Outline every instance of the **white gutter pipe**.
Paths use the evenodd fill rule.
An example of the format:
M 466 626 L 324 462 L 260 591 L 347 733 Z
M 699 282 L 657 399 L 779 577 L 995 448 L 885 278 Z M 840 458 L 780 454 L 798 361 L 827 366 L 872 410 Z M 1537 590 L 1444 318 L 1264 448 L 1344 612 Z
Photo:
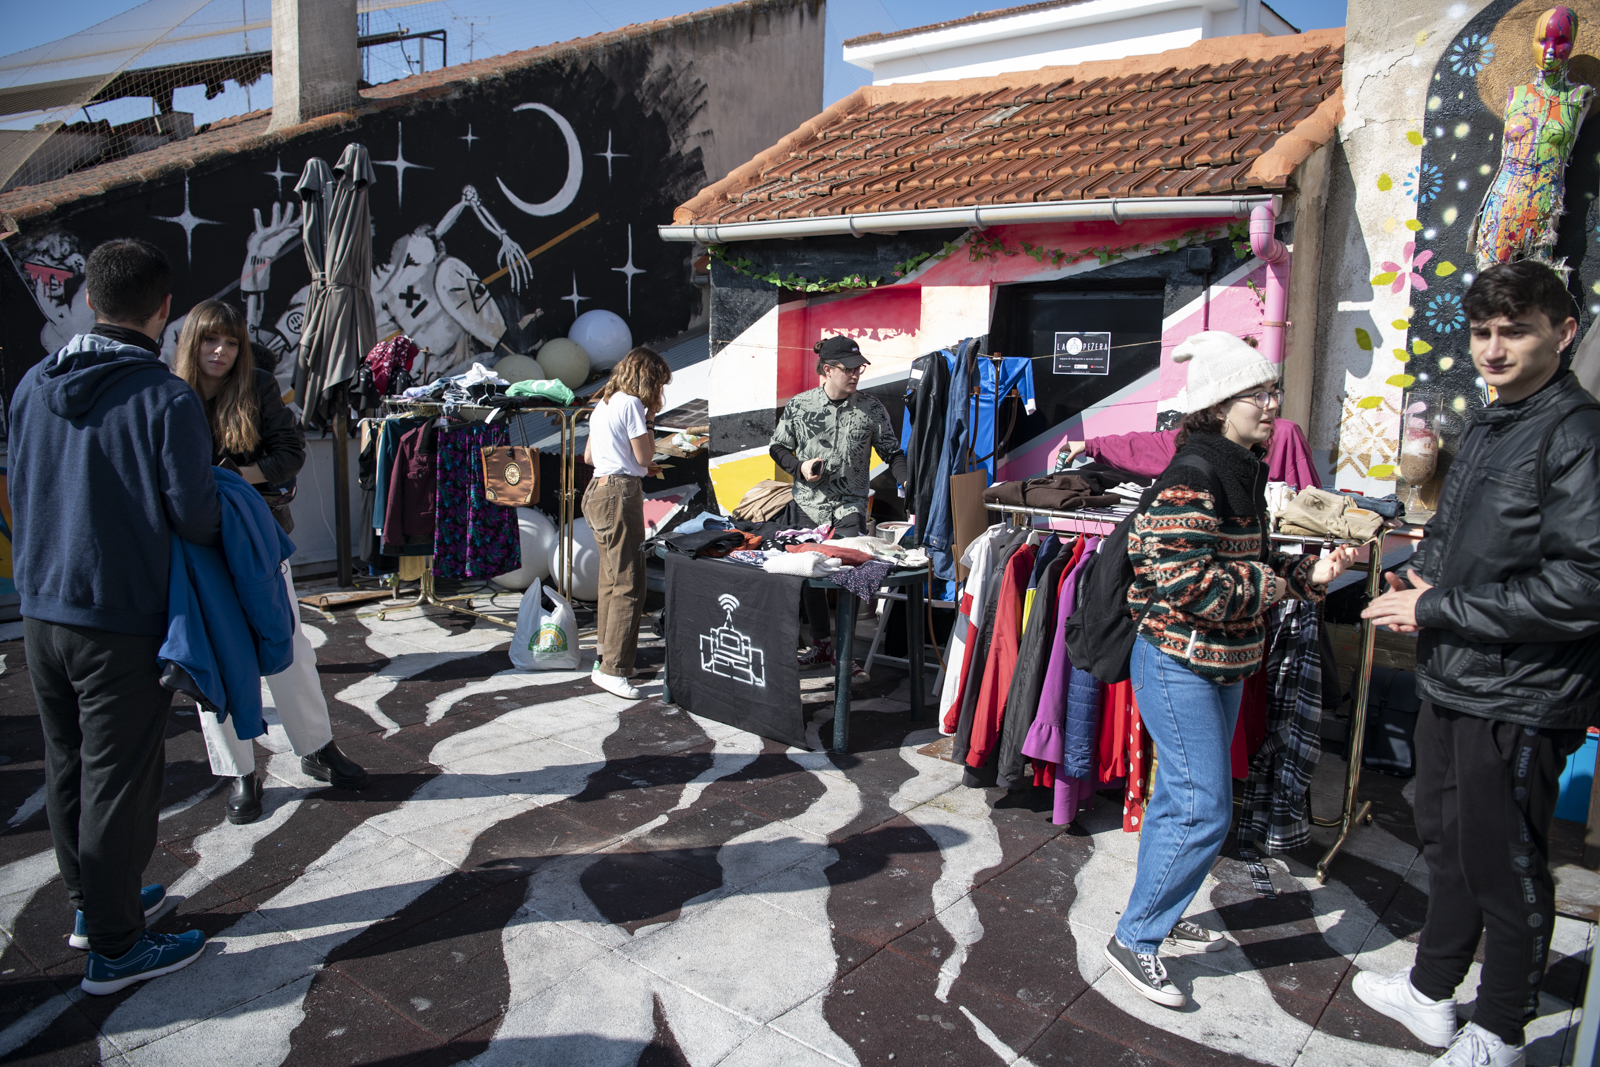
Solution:
M 1249 217 L 1256 208 L 1273 206 L 1274 196 L 1195 197 L 1140 198 L 1136 197 L 1023 204 L 1009 204 L 959 208 L 937 208 L 752 222 L 658 226 L 658 233 L 663 240 L 716 244 L 735 241 L 851 234 L 894 233 L 902 231 L 955 228 L 985 229 L 993 226 L 1030 223 L 1109 221 L 1119 224 L 1133 220 L 1231 217 Z

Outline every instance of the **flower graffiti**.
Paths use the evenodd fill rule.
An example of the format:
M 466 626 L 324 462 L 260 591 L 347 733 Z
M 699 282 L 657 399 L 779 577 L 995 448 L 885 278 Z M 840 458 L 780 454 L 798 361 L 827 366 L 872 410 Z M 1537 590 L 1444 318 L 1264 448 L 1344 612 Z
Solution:
M 1404 263 L 1386 261 L 1381 264 L 1383 271 L 1372 279 L 1372 284 L 1376 286 L 1388 284 L 1392 293 L 1400 293 L 1409 285 L 1416 290 L 1428 290 L 1428 285 L 1421 273 L 1421 269 L 1432 259 L 1434 254 L 1431 250 L 1416 253 L 1416 241 L 1405 244 L 1403 251 Z
M 1455 43 L 1447 53 L 1446 59 L 1453 71 L 1458 75 L 1475 77 L 1485 69 L 1494 57 L 1495 47 L 1486 34 L 1473 34 Z
M 1424 308 L 1424 316 L 1429 326 L 1440 334 L 1448 334 L 1462 327 L 1464 323 L 1464 314 L 1460 297 L 1452 293 L 1438 293 L 1429 299 Z
M 1443 186 L 1443 174 L 1439 167 L 1430 163 L 1422 163 L 1412 169 L 1406 176 L 1403 183 L 1404 192 L 1415 197 L 1419 205 L 1426 203 L 1439 195 Z

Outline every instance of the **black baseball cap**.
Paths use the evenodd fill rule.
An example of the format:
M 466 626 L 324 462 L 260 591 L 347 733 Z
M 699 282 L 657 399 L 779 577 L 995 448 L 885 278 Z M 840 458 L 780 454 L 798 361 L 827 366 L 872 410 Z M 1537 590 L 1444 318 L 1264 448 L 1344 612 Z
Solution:
M 842 336 L 832 336 L 825 339 L 815 346 L 814 351 L 823 362 L 837 365 L 847 370 L 871 364 L 861 352 L 859 346 L 853 339 Z

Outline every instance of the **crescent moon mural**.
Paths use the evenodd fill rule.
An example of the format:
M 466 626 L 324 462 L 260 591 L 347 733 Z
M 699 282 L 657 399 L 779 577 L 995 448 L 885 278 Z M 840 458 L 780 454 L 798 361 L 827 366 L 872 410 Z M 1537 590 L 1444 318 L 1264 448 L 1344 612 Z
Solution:
M 531 203 L 518 198 L 501 178 L 496 178 L 500 188 L 515 207 L 532 216 L 550 216 L 558 214 L 572 204 L 581 184 L 583 173 L 581 148 L 573 128 L 565 118 L 549 106 L 539 103 L 525 103 L 517 106 L 514 111 L 535 110 L 545 113 L 557 124 L 564 138 L 568 157 L 568 169 L 565 183 L 553 197 L 543 202 Z

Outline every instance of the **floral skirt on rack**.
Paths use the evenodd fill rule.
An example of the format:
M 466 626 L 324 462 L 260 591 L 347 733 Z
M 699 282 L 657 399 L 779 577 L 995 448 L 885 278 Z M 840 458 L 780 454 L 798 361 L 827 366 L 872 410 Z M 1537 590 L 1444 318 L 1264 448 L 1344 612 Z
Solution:
M 437 482 L 434 572 L 438 577 L 488 579 L 521 567 L 519 527 L 515 508 L 496 505 L 485 499 L 480 448 L 508 445 L 506 426 L 472 423 L 440 433 L 437 440 Z

